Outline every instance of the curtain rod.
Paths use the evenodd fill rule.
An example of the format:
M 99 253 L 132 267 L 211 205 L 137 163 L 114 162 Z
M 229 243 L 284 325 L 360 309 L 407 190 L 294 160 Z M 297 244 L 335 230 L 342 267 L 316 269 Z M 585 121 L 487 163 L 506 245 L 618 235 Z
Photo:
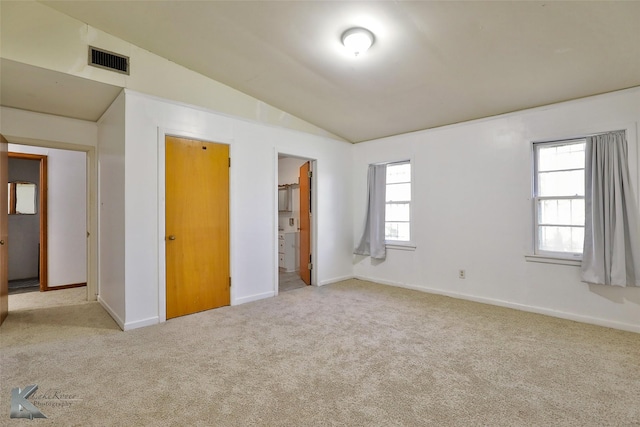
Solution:
M 589 134 L 580 135 L 557 139 L 543 140 L 532 141 L 533 144 L 540 143 L 545 143 L 558 142 L 575 140 L 584 139 L 595 136 L 618 132 L 625 132 L 626 134 L 626 129 L 620 129 L 608 131 Z

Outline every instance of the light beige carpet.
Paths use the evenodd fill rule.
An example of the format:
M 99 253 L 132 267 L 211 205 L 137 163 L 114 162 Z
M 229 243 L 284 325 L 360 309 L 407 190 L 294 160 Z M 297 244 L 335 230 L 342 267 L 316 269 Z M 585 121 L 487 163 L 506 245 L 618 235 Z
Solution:
M 188 426 L 640 426 L 640 335 L 355 280 L 351 280 L 323 287 L 308 287 L 283 293 L 278 297 L 178 318 L 164 324 L 120 333 L 97 303 L 83 303 L 64 308 L 57 306 L 20 314 L 12 312 L 0 330 L 1 372 L 0 423 L 8 425 Z M 38 384 L 34 402 L 49 419 L 29 421 L 9 419 L 10 388 Z

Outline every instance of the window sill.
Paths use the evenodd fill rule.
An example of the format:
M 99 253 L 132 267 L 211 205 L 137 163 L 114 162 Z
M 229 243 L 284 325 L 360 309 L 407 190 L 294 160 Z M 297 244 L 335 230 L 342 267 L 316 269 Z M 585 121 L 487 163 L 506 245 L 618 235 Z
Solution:
M 415 245 L 407 244 L 395 244 L 387 243 L 389 244 L 385 244 L 386 248 L 392 250 L 415 251 L 416 250 L 416 246 Z
M 571 259 L 541 255 L 525 255 L 525 260 L 528 262 L 532 262 L 552 264 L 562 265 L 577 266 L 581 266 L 581 260 L 577 259 Z

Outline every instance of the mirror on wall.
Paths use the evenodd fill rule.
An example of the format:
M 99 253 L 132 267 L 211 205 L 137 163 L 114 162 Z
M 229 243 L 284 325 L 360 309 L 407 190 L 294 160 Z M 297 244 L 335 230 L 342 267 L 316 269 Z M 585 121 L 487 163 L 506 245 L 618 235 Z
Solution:
M 36 199 L 37 191 L 37 187 L 35 183 L 17 181 L 8 183 L 8 213 L 11 215 L 29 215 L 36 214 L 36 209 L 37 203 Z
M 290 210 L 289 199 L 289 195 L 290 191 L 288 185 L 281 185 L 278 189 L 278 211 L 283 212 L 289 212 Z

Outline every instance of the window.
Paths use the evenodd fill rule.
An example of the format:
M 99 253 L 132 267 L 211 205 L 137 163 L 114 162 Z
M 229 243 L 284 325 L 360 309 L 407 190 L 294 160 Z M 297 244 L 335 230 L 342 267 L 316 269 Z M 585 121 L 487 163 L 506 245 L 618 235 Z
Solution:
M 584 239 L 585 213 L 585 139 L 576 139 L 547 143 L 534 143 L 534 192 L 535 254 L 566 258 L 573 258 L 580 259 L 582 255 Z
M 409 161 L 404 162 L 391 163 L 386 166 L 386 174 L 385 239 L 388 243 L 401 242 L 411 242 L 410 217 L 411 189 L 411 165 Z

